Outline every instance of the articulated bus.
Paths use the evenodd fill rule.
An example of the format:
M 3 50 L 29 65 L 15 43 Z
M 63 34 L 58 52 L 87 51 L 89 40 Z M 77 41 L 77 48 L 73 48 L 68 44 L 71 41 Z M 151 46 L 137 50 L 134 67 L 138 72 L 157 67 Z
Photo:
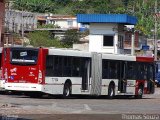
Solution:
M 93 52 L 86 52 L 82 51 L 65 49 L 47 48 L 38 48 L 16 47 L 7 48 L 7 56 L 6 63 L 7 77 L 5 85 L 5 89 L 11 91 L 20 91 L 25 93 L 30 96 L 35 95 L 49 94 L 56 95 L 63 95 L 64 97 L 68 97 L 71 95 L 94 95 L 96 96 L 105 95 L 111 98 L 118 95 L 133 96 L 141 98 L 143 94 L 150 94 L 154 93 L 155 72 L 154 69 L 154 59 L 151 57 L 139 57 L 127 55 L 118 55 L 101 53 Z

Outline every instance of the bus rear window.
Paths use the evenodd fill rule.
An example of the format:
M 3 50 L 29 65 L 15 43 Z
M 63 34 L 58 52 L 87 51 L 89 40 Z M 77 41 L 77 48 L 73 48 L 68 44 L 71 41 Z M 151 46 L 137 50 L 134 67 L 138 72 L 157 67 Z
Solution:
M 29 50 L 21 49 L 12 49 L 11 52 L 11 63 L 16 64 L 36 64 L 37 63 L 38 55 L 38 50 L 33 50 L 35 49 L 31 50 L 33 49 Z

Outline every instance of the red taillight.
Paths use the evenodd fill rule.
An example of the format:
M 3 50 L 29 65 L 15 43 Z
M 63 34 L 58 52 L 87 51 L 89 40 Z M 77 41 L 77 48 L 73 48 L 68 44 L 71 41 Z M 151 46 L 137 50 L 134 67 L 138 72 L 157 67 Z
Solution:
M 38 83 L 42 83 L 42 72 L 43 71 L 39 70 L 38 77 Z
M 6 80 L 8 79 L 7 68 L 5 68 L 4 77 Z

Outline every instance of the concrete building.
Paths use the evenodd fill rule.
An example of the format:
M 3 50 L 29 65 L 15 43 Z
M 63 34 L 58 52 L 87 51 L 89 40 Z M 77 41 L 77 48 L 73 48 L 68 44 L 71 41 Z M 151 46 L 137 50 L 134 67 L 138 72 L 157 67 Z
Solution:
M 59 37 L 59 39 L 62 39 L 64 35 L 65 32 L 70 29 L 74 29 L 82 31 L 86 29 L 89 26 L 87 25 L 82 25 L 81 23 L 77 23 L 77 17 L 75 16 L 67 15 L 63 15 L 47 14 L 41 14 L 43 15 L 38 15 L 37 18 L 38 28 L 35 30 L 44 30 L 51 31 L 54 37 Z M 51 26 L 48 27 L 44 27 L 48 25 L 49 25 Z
M 5 46 L 22 45 L 25 39 L 24 40 L 25 33 L 27 33 L 34 30 L 36 27 L 37 29 L 37 14 L 31 12 L 21 11 L 10 9 L 6 9 L 5 16 L 5 27 L 4 44 Z M 16 33 L 20 35 L 20 37 L 15 37 L 14 34 Z
M 70 29 L 68 28 L 73 29 L 78 29 L 78 27 L 77 18 L 75 16 L 65 15 L 58 15 L 49 14 L 45 15 L 42 15 L 37 17 L 37 19 L 40 24 L 40 25 L 45 24 L 52 24 L 56 26 L 57 28 L 66 29 Z
M 78 14 L 77 16 L 77 20 L 79 23 L 88 24 L 90 25 L 89 29 L 90 33 L 89 38 L 89 51 L 94 52 L 101 52 L 119 54 L 123 54 L 124 52 L 124 44 L 126 29 L 125 25 L 134 25 L 137 23 L 137 19 L 135 17 L 124 14 Z
M 65 32 L 69 29 L 71 29 L 84 30 L 85 26 L 80 24 L 81 23 L 77 23 L 77 19 L 75 16 L 65 15 L 61 15 L 43 14 L 39 14 L 23 11 L 14 10 L 10 9 L 6 9 L 5 20 L 6 33 L 5 36 L 5 46 L 15 45 L 16 44 L 21 45 L 23 40 L 25 40 L 21 38 L 17 38 L 13 37 L 12 33 L 17 33 L 21 35 L 21 36 L 25 36 L 25 33 L 36 30 L 46 30 L 52 32 L 53 36 L 58 37 L 59 37 L 59 39 L 63 38 Z M 49 26 L 49 27 L 47 26 L 48 24 Z
M 2 38 L 4 31 L 4 27 L 3 24 L 4 26 L 4 22 L 5 8 L 5 0 L 0 0 L 0 46 L 3 46 L 3 36 Z
M 30 12 L 21 11 L 15 10 L 6 10 L 5 19 L 6 24 L 5 25 L 8 30 L 8 31 L 17 33 L 21 33 L 19 32 L 22 31 L 22 27 L 23 25 L 23 30 L 26 31 L 33 31 L 36 27 L 37 29 L 37 14 Z

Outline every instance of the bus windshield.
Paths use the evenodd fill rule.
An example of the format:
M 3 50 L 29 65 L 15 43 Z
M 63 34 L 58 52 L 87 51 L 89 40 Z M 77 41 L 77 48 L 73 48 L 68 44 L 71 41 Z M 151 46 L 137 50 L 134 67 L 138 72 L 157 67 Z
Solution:
M 14 64 L 26 64 L 24 65 L 29 64 L 36 64 L 37 63 L 38 55 L 38 49 L 11 49 L 11 63 Z

